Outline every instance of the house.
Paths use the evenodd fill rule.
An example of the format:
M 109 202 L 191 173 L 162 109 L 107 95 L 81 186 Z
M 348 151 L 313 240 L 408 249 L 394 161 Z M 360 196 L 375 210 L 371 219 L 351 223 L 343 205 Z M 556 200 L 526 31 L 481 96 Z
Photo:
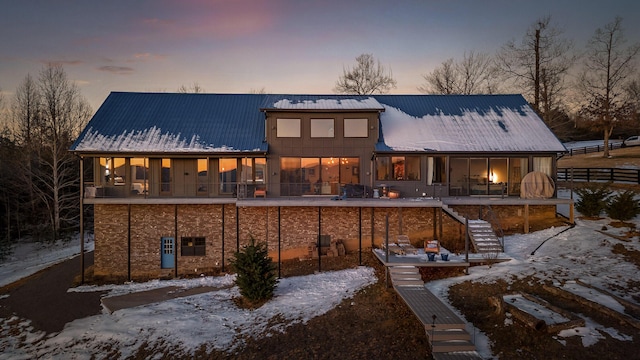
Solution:
M 319 239 L 342 239 L 348 251 L 380 245 L 386 221 L 392 222 L 392 234 L 412 234 L 420 238 L 441 238 L 453 220 L 442 216 L 442 209 L 455 208 L 469 216 L 476 216 L 488 202 L 506 217 L 517 218 L 527 232 L 530 213 L 553 217 L 558 199 L 528 199 L 519 197 L 522 180 L 529 172 L 540 172 L 555 180 L 557 154 L 566 150 L 521 95 L 382 95 L 360 96 L 331 95 L 217 94 L 130 93 L 114 92 L 110 94 L 70 149 L 81 158 L 83 196 L 81 205 L 94 207 L 95 275 L 130 278 L 177 276 L 223 269 L 232 255 L 252 237 L 266 242 L 276 260 L 308 255 L 309 244 L 324 246 Z

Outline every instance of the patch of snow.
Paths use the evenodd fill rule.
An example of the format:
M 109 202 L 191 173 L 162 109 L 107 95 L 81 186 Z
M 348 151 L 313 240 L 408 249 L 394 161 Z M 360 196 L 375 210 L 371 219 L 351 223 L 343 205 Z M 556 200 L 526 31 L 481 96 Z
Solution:
M 243 151 L 224 145 L 218 145 L 208 144 L 201 141 L 199 135 L 194 135 L 187 137 L 181 134 L 164 133 L 160 128 L 155 126 L 141 131 L 137 130 L 124 130 L 120 135 L 104 135 L 90 128 L 75 149 L 78 151 L 89 151 L 138 152 L 142 151 L 149 152 L 237 152 Z
M 79 237 L 77 236 L 67 241 L 59 240 L 53 243 L 41 242 L 23 242 L 13 246 L 11 253 L 3 262 L 0 262 L 0 287 L 7 285 L 37 272 L 41 270 L 76 256 L 80 253 L 80 248 Z M 87 252 L 93 250 L 94 246 L 93 238 L 89 236 L 85 238 L 84 248 Z
M 510 295 L 502 296 L 505 302 L 513 305 L 517 308 L 540 320 L 543 320 L 547 325 L 563 323 L 571 320 L 535 302 L 529 300 L 518 294 L 516 295 Z
M 419 117 L 412 116 L 397 108 L 383 104 L 386 110 L 380 116 L 385 144 L 395 151 L 479 151 L 551 151 L 564 152 L 565 148 L 530 107 L 523 107 L 520 112 L 509 108 L 500 108 L 500 115 L 493 110 L 480 114 L 477 110 L 463 109 L 462 115 L 446 114 L 441 112 L 437 115 L 426 115 Z
M 203 346 L 209 351 L 213 349 L 232 351 L 242 344 L 243 337 L 266 336 L 270 333 L 285 331 L 288 326 L 297 323 L 304 323 L 331 310 L 344 299 L 350 298 L 361 289 L 378 281 L 372 268 L 360 267 L 355 269 L 321 273 L 316 275 L 286 278 L 279 280 L 273 299 L 258 309 L 248 310 L 238 308 L 232 300 L 240 295 L 237 287 L 226 288 L 210 292 L 117 311 L 112 314 L 103 314 L 73 321 L 65 326 L 64 330 L 46 339 L 43 333 L 33 331 L 28 322 L 11 325 L 13 319 L 3 319 L 0 323 L 0 348 L 4 349 L 1 358 L 5 356 L 13 358 L 29 358 L 36 353 L 37 357 L 56 358 L 108 358 L 103 352 L 104 347 L 114 343 L 121 359 L 132 357 L 140 346 L 146 343 L 172 347 L 179 347 L 189 354 Z M 220 286 L 233 280 L 232 275 L 226 277 L 168 281 L 152 281 L 147 283 L 88 287 L 81 287 L 75 291 L 97 291 L 110 290 L 110 295 L 146 290 L 172 284 L 188 287 L 206 285 Z M 20 329 L 19 334 L 29 333 L 31 337 L 21 340 L 10 335 L 12 327 Z M 359 305 L 352 301 L 353 306 Z
M 373 110 L 374 109 L 383 109 L 383 107 L 374 97 L 369 97 L 364 99 L 322 99 L 298 101 L 287 99 L 282 99 L 274 103 L 273 107 L 277 109 L 287 109 L 310 110 L 330 110 L 353 109 Z

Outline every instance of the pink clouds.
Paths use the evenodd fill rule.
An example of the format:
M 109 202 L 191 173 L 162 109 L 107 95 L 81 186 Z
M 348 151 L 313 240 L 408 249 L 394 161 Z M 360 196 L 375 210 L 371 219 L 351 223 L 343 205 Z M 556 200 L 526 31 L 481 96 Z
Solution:
M 227 39 L 254 35 L 262 33 L 273 25 L 275 18 L 275 7 L 269 5 L 266 1 L 254 0 L 230 1 L 183 1 L 171 4 L 174 9 L 164 9 L 167 14 L 166 18 L 157 17 L 142 19 L 142 25 L 150 30 L 159 31 L 164 36 L 180 38 L 190 38 L 211 37 L 221 39 Z

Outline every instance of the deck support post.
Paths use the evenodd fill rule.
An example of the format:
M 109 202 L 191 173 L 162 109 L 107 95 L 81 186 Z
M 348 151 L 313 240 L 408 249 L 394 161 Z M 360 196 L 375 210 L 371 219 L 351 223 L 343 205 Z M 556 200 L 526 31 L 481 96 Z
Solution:
M 281 278 L 281 208 L 279 205 L 277 209 L 278 219 L 277 221 L 278 225 L 278 278 Z
M 525 204 L 524 211 L 524 234 L 528 234 L 529 232 L 529 204 Z
M 225 205 L 221 203 L 221 237 L 222 247 L 221 245 L 222 250 L 221 271 L 224 272 L 225 270 Z
M 465 261 L 468 265 L 469 261 L 469 241 L 470 243 L 469 234 L 469 221 L 468 217 L 465 217 Z M 469 266 L 467 266 L 465 270 L 465 274 L 468 275 L 469 273 Z
M 80 162 L 79 166 L 80 172 L 80 213 L 79 221 L 80 243 L 80 254 L 81 280 L 81 284 L 84 284 L 85 280 L 84 267 L 84 215 L 83 217 L 84 209 L 84 179 L 83 175 L 84 171 L 84 159 L 80 156 Z M 95 240 L 95 234 L 94 236 L 94 242 Z

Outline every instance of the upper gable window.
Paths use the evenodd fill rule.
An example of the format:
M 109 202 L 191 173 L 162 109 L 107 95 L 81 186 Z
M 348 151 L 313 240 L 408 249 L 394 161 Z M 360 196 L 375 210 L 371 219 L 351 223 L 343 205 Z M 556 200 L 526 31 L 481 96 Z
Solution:
M 311 133 L 310 134 L 312 138 L 334 138 L 334 119 L 310 119 L 310 125 Z
M 299 138 L 301 135 L 300 119 L 295 119 L 277 118 L 277 137 Z
M 344 138 L 355 137 L 359 137 L 364 138 L 368 137 L 368 119 L 364 118 L 360 119 L 344 119 Z

